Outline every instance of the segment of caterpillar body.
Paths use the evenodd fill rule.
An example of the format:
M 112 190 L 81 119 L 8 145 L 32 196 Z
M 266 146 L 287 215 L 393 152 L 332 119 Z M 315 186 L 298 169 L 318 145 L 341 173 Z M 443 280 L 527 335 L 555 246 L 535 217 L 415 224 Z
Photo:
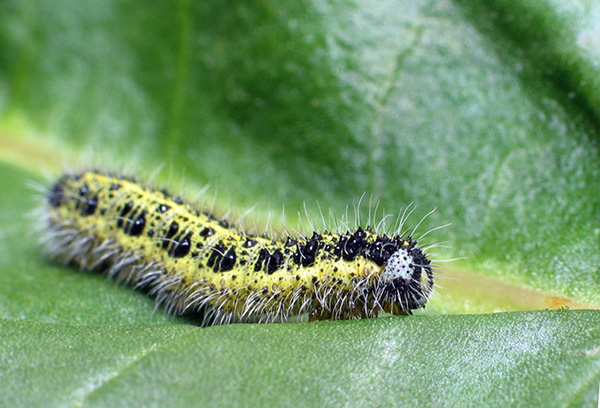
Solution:
M 309 237 L 298 236 L 275 239 L 248 235 L 225 222 L 198 210 L 165 192 L 139 185 L 132 179 L 107 175 L 100 172 L 64 174 L 48 193 L 47 215 L 48 231 L 46 242 L 49 255 L 66 263 L 72 263 L 86 269 L 107 269 L 109 276 L 138 288 L 146 288 L 168 311 L 176 313 L 200 312 L 205 325 L 245 321 L 272 322 L 283 321 L 292 316 L 308 314 L 312 320 L 375 317 L 382 311 L 394 314 L 411 314 L 412 309 L 424 307 L 433 289 L 433 274 L 430 261 L 410 237 L 388 236 L 374 233 L 370 227 L 344 233 L 314 233 Z

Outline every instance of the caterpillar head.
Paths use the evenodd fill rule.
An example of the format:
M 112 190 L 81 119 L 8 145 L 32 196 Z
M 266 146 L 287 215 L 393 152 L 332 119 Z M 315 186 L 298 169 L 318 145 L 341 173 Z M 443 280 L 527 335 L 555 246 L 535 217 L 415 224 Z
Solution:
M 416 242 L 409 240 L 402 246 L 392 253 L 383 266 L 378 279 L 379 298 L 385 312 L 396 314 L 410 314 L 410 310 L 424 307 L 433 289 L 433 274 L 430 261 L 422 251 L 416 246 Z

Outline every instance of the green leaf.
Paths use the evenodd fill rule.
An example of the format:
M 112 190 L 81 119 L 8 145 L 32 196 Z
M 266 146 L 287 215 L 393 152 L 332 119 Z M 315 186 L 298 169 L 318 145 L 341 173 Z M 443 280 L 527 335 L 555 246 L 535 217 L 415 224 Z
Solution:
M 416 316 L 411 319 L 384 318 L 354 322 L 266 325 L 232 325 L 206 328 L 167 325 L 77 326 L 3 320 L 1 361 L 17 361 L 3 369 L 3 405 L 10 406 L 299 406 L 395 406 L 414 400 L 425 406 L 509 406 L 516 403 L 526 406 L 571 406 L 590 402 L 596 396 L 600 361 L 598 316 L 595 311 L 559 311 L 457 316 Z
M 137 1 L 5 1 L 0 3 L 0 355 L 0 406 L 294 405 L 298 406 L 389 405 L 595 406 L 600 378 L 600 162 L 599 158 L 600 102 L 600 6 L 590 0 L 523 0 L 412 2 L 246 2 L 238 4 L 182 1 L 160 4 Z M 428 235 L 428 243 L 445 242 L 434 257 L 439 260 L 461 258 L 438 266 L 439 295 L 415 316 L 348 322 L 272 325 L 234 325 L 201 329 L 185 319 L 167 316 L 145 295 L 107 281 L 102 275 L 61 267 L 46 260 L 39 245 L 42 199 L 27 184 L 49 185 L 67 162 L 75 167 L 96 166 L 149 178 L 163 164 L 157 183 L 196 192 L 209 182 L 218 196 L 217 207 L 238 214 L 257 204 L 253 219 L 278 225 L 285 204 L 288 228 L 296 228 L 305 202 L 312 220 L 320 220 L 319 206 L 341 217 L 366 192 L 362 212 L 365 216 L 379 204 L 375 219 L 402 211 L 411 201 L 418 207 L 409 222 L 414 225 L 435 206 L 418 231 L 453 224 Z M 596 310 L 516 312 L 564 306 Z

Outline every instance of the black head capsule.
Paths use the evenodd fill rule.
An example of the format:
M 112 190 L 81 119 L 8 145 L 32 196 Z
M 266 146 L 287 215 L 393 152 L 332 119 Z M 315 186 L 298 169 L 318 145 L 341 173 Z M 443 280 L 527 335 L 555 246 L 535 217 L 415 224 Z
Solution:
M 409 246 L 403 246 L 396 250 L 386 261 L 381 271 L 378 281 L 379 292 L 382 294 L 382 303 L 386 311 L 394 313 L 399 311 L 409 313 L 411 309 L 416 309 L 424 306 L 433 290 L 433 274 L 430 262 L 420 249 L 416 247 L 416 243 L 412 242 Z

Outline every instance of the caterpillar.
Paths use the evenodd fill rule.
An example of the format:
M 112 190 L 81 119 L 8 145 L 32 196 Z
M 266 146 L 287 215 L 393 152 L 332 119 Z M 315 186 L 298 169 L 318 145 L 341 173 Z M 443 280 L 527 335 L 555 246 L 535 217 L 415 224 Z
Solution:
M 99 171 L 85 171 L 78 173 L 65 173 L 47 190 L 44 211 L 46 229 L 45 246 L 47 255 L 53 259 L 85 269 L 107 271 L 108 276 L 120 282 L 148 292 L 170 313 L 199 315 L 203 326 L 236 322 L 283 322 L 294 316 L 308 316 L 311 321 L 378 317 L 381 312 L 410 315 L 412 310 L 424 307 L 433 290 L 434 278 L 431 261 L 410 236 L 377 234 L 370 225 L 341 233 L 317 232 L 307 235 L 287 233 L 275 238 L 246 233 L 207 211 L 201 211 L 165 191 L 138 184 L 134 178 L 112 175 Z

